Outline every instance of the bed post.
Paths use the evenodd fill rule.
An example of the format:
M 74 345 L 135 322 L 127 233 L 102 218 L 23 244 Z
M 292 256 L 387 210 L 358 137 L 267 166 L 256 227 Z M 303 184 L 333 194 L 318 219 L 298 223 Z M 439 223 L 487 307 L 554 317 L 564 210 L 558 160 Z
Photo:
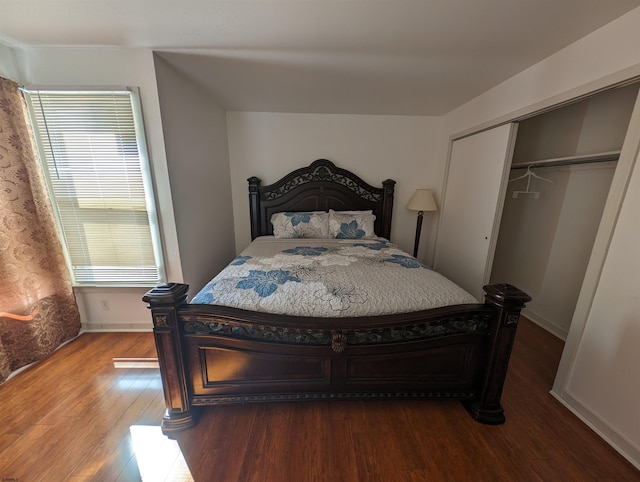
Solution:
M 500 424 L 505 422 L 504 412 L 500 402 L 503 387 L 521 310 L 531 297 L 514 286 L 507 284 L 484 285 L 485 297 L 485 302 L 497 308 L 496 318 L 491 325 L 489 350 L 487 356 L 487 366 L 477 399 L 465 402 L 465 406 L 475 420 L 487 424 Z
M 248 178 L 249 188 L 249 204 L 250 212 L 251 234 L 251 239 L 252 241 L 257 237 L 260 230 L 259 221 L 261 217 L 260 212 L 259 186 L 262 180 L 256 176 Z
M 396 181 L 388 179 L 383 182 L 383 206 L 382 210 L 383 222 L 382 224 L 383 228 L 383 232 L 381 236 L 389 240 L 390 240 L 391 230 L 391 221 L 394 196 L 394 188 Z
M 194 410 L 190 405 L 180 332 L 181 328 L 175 309 L 186 301 L 189 286 L 185 284 L 165 283 L 147 292 L 144 296 L 143 301 L 147 302 L 152 314 L 154 335 L 165 399 L 166 410 L 162 423 L 162 432 L 169 437 L 174 433 L 194 426 L 196 421 Z

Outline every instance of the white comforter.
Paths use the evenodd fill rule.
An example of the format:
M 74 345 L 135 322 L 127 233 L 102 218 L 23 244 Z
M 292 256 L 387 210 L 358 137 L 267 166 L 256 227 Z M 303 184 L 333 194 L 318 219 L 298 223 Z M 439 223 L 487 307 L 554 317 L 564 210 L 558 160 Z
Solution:
M 331 317 L 366 316 L 409 312 L 456 304 L 475 303 L 479 302 L 460 287 L 407 254 L 385 239 L 351 240 L 323 239 L 277 239 L 270 236 L 258 238 L 197 294 L 190 303 L 222 305 L 256 311 L 303 316 Z

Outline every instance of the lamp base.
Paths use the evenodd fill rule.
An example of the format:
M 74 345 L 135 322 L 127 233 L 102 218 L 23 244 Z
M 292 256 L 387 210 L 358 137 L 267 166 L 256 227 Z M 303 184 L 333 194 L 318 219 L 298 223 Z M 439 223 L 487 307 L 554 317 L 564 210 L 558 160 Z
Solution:
M 419 211 L 418 214 L 417 219 L 416 230 L 414 246 L 413 256 L 417 258 L 420 237 L 423 219 L 423 211 Z

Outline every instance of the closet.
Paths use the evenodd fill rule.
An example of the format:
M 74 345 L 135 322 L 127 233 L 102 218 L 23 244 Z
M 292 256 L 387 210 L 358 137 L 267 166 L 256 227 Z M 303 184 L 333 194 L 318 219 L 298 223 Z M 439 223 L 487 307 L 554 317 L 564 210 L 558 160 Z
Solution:
M 520 121 L 508 175 L 489 282 L 511 282 L 533 297 L 523 314 L 560 338 L 566 339 L 599 227 L 638 91 L 638 84 L 608 90 L 568 105 Z
M 620 197 L 634 157 L 627 130 L 634 111 L 639 85 L 635 83 L 608 89 L 539 113 L 453 140 L 451 147 L 435 248 L 434 268 L 464 288 L 479 299 L 483 297 L 483 284 L 508 282 L 527 292 L 533 299 L 522 313 L 562 339 L 566 339 L 590 263 L 594 242 L 603 225 L 612 230 L 616 220 L 603 217 L 608 208 L 609 217 L 616 216 L 622 201 Z M 617 167 L 621 151 L 626 153 L 623 170 Z M 600 246 L 599 258 L 594 265 L 602 264 L 606 247 Z M 613 179 L 616 187 L 610 194 Z M 611 237 L 605 233 L 600 239 Z
M 452 137 L 446 172 L 434 256 L 434 267 L 477 296 L 487 282 L 510 282 L 529 293 L 533 298 L 522 313 L 566 341 L 551 394 L 574 412 L 629 460 L 639 461 L 640 426 L 635 421 L 640 392 L 638 388 L 638 296 L 637 281 L 640 232 L 637 213 L 640 208 L 640 79 L 636 77 L 628 82 L 540 111 L 512 118 L 492 127 Z M 474 229 L 466 229 L 464 211 L 484 214 L 469 223 Z

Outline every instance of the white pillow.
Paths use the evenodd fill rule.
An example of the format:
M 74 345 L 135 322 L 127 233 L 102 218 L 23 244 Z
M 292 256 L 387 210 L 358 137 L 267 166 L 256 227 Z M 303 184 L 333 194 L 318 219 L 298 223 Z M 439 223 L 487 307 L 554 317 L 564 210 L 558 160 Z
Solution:
M 273 226 L 274 237 L 279 238 L 329 238 L 329 213 L 321 211 L 315 211 L 313 212 L 286 212 L 274 213 L 271 218 L 271 222 Z
M 372 211 L 339 211 L 329 210 L 329 234 L 331 238 L 346 239 L 364 239 L 376 237 L 374 227 L 374 223 L 376 218 Z

